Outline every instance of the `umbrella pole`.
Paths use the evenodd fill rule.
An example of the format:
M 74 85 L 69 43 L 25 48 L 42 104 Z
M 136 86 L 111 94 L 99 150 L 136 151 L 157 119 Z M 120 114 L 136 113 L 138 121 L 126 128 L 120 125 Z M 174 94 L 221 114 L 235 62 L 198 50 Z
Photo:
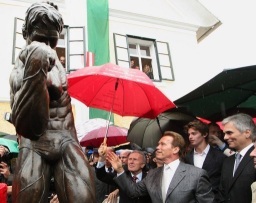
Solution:
M 108 118 L 106 132 L 104 137 L 104 141 L 106 141 L 109 128 L 110 119 L 112 114 L 112 109 L 109 114 L 109 118 Z
M 111 109 L 109 114 L 109 118 L 108 119 L 106 132 L 104 138 L 104 142 L 106 143 L 108 131 L 109 129 L 109 125 L 112 113 L 114 103 L 116 91 L 118 87 L 119 82 L 119 78 L 118 77 L 115 84 L 115 88 L 112 104 Z

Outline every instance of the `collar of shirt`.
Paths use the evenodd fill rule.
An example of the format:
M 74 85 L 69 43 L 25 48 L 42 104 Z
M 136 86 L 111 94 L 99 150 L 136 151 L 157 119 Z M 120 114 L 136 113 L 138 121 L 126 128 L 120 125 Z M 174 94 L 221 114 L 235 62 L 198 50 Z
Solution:
M 203 154 L 207 155 L 210 149 L 210 145 L 208 143 L 206 147 L 201 154 L 196 151 L 194 147 L 194 154 L 201 155 L 205 155 Z
M 96 168 L 101 168 L 105 166 L 105 163 L 103 162 L 97 162 Z
M 108 174 L 109 170 L 108 172 L 108 167 L 105 166 L 105 170 Z M 111 169 L 112 167 L 112 172 L 114 172 L 114 170 L 112 166 Z
M 247 152 L 253 145 L 253 143 L 250 144 L 246 147 L 240 151 L 241 156 L 242 156 L 240 161 L 241 161 Z
M 142 172 L 141 172 L 135 176 L 139 179 L 137 180 L 140 181 L 142 180 Z M 132 172 L 131 174 L 132 178 L 134 175 Z
M 168 165 L 170 169 L 175 172 L 178 167 L 179 163 L 180 165 L 180 161 L 181 160 L 177 159 L 176 160 L 168 164 L 164 164 L 164 169 L 168 168 L 167 167 Z

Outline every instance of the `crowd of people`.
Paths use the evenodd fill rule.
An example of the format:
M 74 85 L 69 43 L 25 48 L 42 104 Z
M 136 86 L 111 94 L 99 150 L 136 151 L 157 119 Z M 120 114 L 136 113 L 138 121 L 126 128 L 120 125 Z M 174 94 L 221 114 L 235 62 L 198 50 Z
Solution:
M 223 119 L 223 134 L 220 128 L 212 123 L 208 125 L 198 120 L 193 121 L 187 124 L 184 128 L 188 136 L 190 145 L 190 151 L 184 151 L 186 144 L 184 139 L 180 134 L 169 131 L 165 132 L 156 149 L 156 158 L 163 162 L 160 168 L 149 169 L 145 178 L 138 183 L 134 183 L 131 178 L 133 173 L 127 173 L 127 169 L 123 166 L 118 156 L 112 152 L 107 152 L 107 159 L 112 165 L 117 175 L 114 179 L 119 191 L 124 191 L 131 198 L 138 198 L 150 196 L 152 202 L 156 203 L 161 202 L 202 202 L 206 203 L 211 202 L 228 202 L 237 203 L 246 202 L 251 203 L 253 195 L 251 186 L 255 181 L 256 176 L 254 157 L 255 159 L 255 152 L 253 144 L 254 137 L 256 136 L 256 128 L 252 118 L 245 114 L 238 114 Z M 228 148 L 229 154 L 225 153 Z M 240 160 L 236 159 L 239 155 Z M 120 195 L 120 202 L 122 202 Z
M 90 159 L 95 172 L 95 179 L 98 184 L 98 189 L 96 189 L 96 200 L 100 203 L 105 199 L 105 202 L 135 203 L 144 202 L 150 202 L 154 203 L 163 202 L 173 202 L 177 203 L 192 202 L 200 202 L 204 203 L 213 202 L 219 203 L 223 202 L 242 203 L 240 202 L 250 203 L 256 200 L 252 200 L 253 194 L 251 187 L 255 187 L 256 175 L 256 149 L 254 149 L 253 142 L 256 137 L 256 127 L 252 119 L 249 115 L 240 113 L 226 118 L 222 121 L 223 131 L 217 123 L 211 123 L 207 124 L 199 120 L 195 120 L 190 122 L 184 126 L 184 131 L 188 138 L 186 139 L 181 135 L 175 132 L 170 131 L 166 131 L 163 135 L 155 149 L 149 153 L 145 150 L 136 150 L 124 149 L 118 152 L 108 146 L 103 142 L 97 151 L 92 156 L 98 159 Z M 103 187 L 109 188 L 105 192 L 100 194 Z M 240 161 L 236 158 L 241 154 Z M 185 147 L 189 144 L 189 148 Z
M 149 148 L 139 150 L 125 149 L 115 151 L 113 147 L 107 145 L 104 141 L 98 149 L 94 149 L 90 155 L 86 154 L 94 176 L 96 202 L 124 203 L 169 202 L 181 203 L 186 202 L 199 202 L 204 203 L 213 202 L 220 203 L 224 202 L 241 203 L 247 203 L 256 202 L 255 196 L 256 166 L 256 149 L 253 143 L 256 139 L 256 127 L 251 116 L 240 113 L 226 118 L 222 122 L 223 130 L 215 123 L 207 124 L 199 120 L 195 120 L 188 123 L 184 126 L 184 131 L 188 138 L 186 139 L 181 135 L 172 131 L 166 131 L 163 135 L 155 149 Z M 12 180 L 13 171 L 10 166 L 10 160 L 6 161 L 2 160 L 0 164 L 1 182 L 8 184 L 8 193 L 9 197 L 8 202 L 11 202 Z M 59 203 L 57 195 L 49 193 L 49 203 Z M 0 156 L 2 157 L 9 153 L 8 147 L 4 146 L 0 146 Z M 185 147 L 189 144 L 189 148 Z

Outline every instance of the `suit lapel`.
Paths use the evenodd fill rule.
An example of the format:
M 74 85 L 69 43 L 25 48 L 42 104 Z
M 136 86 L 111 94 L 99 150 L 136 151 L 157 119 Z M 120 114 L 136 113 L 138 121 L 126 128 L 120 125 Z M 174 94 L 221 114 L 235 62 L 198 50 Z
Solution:
M 229 180 L 229 182 L 231 182 L 233 178 L 233 169 L 235 161 L 235 155 L 233 155 L 229 158 L 231 159 L 226 160 L 228 161 L 227 166 L 227 168 L 225 172 L 224 170 L 225 175 Z
M 161 202 L 163 202 L 162 193 L 162 181 L 163 171 L 163 167 L 160 167 L 155 169 L 154 173 L 150 174 L 150 175 L 152 178 L 152 183 L 155 183 L 153 184 L 152 184 L 152 188 L 155 192 L 156 190 L 157 199 L 161 199 Z
M 251 152 L 254 148 L 254 146 L 252 146 L 247 152 L 240 163 L 237 169 L 231 182 L 230 185 L 229 189 L 230 189 L 237 179 L 241 174 L 244 169 L 250 161 L 253 158 L 249 156 Z M 233 172 L 233 168 L 232 166 L 232 170 Z M 233 165 L 234 167 L 234 164 Z
M 188 163 L 192 165 L 194 165 L 194 157 L 193 159 L 194 155 L 194 148 L 188 155 Z
M 202 167 L 204 169 L 207 171 L 212 167 L 212 161 L 214 160 L 213 157 L 213 149 L 214 148 L 210 147 L 209 152 L 207 154 Z
M 181 181 L 185 176 L 185 170 L 186 172 L 185 164 L 181 162 L 180 163 L 174 175 L 170 184 L 167 192 L 166 199 L 168 198 L 168 197 Z

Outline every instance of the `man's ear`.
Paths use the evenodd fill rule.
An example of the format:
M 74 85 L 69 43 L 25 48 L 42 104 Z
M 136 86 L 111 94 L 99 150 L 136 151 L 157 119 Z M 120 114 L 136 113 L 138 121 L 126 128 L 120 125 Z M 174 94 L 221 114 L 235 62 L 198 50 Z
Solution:
M 251 130 L 247 129 L 246 131 L 245 129 L 245 133 L 246 139 L 247 139 L 251 137 Z
M 173 153 L 176 154 L 178 154 L 180 150 L 180 148 L 178 147 L 174 147 L 173 149 Z
M 209 136 L 208 135 L 208 133 L 206 133 L 202 136 L 205 137 Z

